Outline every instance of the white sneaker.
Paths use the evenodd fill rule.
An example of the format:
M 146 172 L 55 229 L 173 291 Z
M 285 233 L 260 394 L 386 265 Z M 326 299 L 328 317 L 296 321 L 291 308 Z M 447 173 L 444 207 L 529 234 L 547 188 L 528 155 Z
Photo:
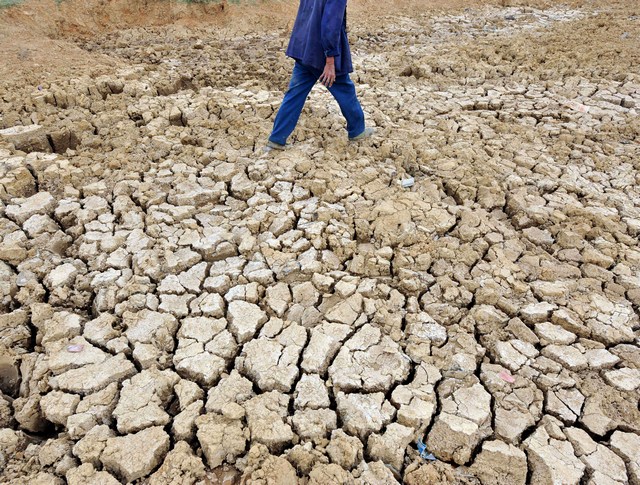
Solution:
M 353 141 L 351 142 L 360 141 L 369 138 L 373 136 L 375 132 L 374 128 L 369 127 L 364 129 L 364 131 L 360 134 L 348 140 Z

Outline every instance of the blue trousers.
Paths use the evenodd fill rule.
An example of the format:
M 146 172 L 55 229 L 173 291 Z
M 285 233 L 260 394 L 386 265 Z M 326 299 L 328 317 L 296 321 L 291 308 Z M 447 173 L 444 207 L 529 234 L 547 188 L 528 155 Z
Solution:
M 292 78 L 281 106 L 276 116 L 273 129 L 269 140 L 275 143 L 284 145 L 296 126 L 308 95 L 322 74 L 320 70 L 295 62 Z M 348 74 L 336 76 L 335 83 L 328 89 L 339 104 L 341 111 L 347 122 L 348 137 L 352 138 L 362 133 L 365 128 L 364 114 L 356 95 L 355 86 Z

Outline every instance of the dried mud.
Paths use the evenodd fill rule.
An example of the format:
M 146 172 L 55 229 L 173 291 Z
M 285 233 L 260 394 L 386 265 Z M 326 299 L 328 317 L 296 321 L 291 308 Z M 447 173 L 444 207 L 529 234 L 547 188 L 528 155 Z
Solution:
M 348 144 L 338 108 L 324 88 L 314 87 L 290 147 L 284 152 L 262 151 L 289 76 L 292 62 L 283 56 L 293 6 L 279 1 L 270 17 L 269 6 L 245 7 L 176 7 L 166 15 L 154 5 L 146 23 L 122 10 L 108 10 L 103 16 L 38 24 L 43 6 L 35 2 L 7 13 L 2 42 L 15 35 L 0 84 L 0 478 L 7 484 L 394 484 L 640 484 L 640 172 L 640 14 L 634 2 L 447 6 L 430 10 L 405 7 L 383 14 L 369 2 L 353 2 L 350 31 L 359 96 L 376 136 L 360 144 Z M 411 176 L 415 183 L 407 189 L 399 182 Z

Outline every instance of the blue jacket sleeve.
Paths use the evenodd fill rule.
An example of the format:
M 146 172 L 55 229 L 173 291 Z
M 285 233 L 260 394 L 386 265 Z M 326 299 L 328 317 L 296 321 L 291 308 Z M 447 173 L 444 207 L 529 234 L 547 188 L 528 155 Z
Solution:
M 337 56 L 341 53 L 340 48 L 341 31 L 346 10 L 347 0 L 327 0 L 323 12 L 321 28 L 321 42 L 326 57 L 333 57 Z

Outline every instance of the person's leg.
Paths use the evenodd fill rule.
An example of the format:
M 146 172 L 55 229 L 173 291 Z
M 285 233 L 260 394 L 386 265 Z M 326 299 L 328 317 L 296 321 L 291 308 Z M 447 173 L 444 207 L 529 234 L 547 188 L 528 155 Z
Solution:
M 275 118 L 274 125 L 269 141 L 278 145 L 284 146 L 288 137 L 291 135 L 296 126 L 308 95 L 315 84 L 319 76 L 315 71 L 307 68 L 300 63 L 296 62 L 289 87 L 285 95 L 281 106 Z
M 354 83 L 351 81 L 350 76 L 347 74 L 336 77 L 336 81 L 329 90 L 339 104 L 341 111 L 347 122 L 347 129 L 349 138 L 352 139 L 362 134 L 365 130 L 365 117 L 362 109 L 357 97 Z

